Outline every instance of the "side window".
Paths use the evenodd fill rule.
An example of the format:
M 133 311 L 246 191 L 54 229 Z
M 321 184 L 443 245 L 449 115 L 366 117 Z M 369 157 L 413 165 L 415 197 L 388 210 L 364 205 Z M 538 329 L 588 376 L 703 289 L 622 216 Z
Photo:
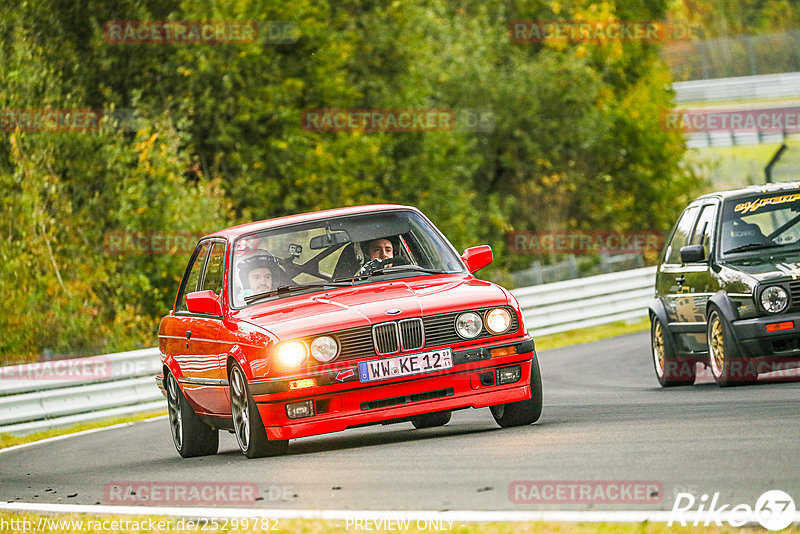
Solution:
M 223 286 L 223 278 L 226 244 L 218 241 L 213 244 L 201 289 L 213 291 L 216 295 L 221 295 Z
M 715 220 L 716 210 L 716 205 L 711 204 L 703 206 L 689 244 L 696 245 L 700 244 L 705 246 L 706 254 L 708 254 L 712 242 L 711 238 Z
M 667 251 L 665 263 L 670 264 L 681 264 L 680 255 L 680 248 L 689 244 L 690 232 L 692 231 L 699 207 L 694 206 L 687 209 L 683 214 L 677 224 Z
M 199 290 L 199 285 L 201 280 L 201 276 L 211 247 L 212 242 L 208 241 L 203 243 L 190 269 L 182 286 L 182 290 L 177 301 L 176 312 L 187 311 L 185 294 Z

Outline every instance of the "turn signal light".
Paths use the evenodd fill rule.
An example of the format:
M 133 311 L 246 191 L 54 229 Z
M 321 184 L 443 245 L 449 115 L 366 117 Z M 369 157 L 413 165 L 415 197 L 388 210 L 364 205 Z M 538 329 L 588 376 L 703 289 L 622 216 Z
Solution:
M 506 356 L 510 355 L 517 354 L 517 347 L 514 345 L 510 346 L 491 349 L 490 352 L 492 358 Z
M 791 320 L 786 322 L 774 323 L 766 324 L 766 331 L 771 332 L 791 329 L 794 328 L 794 324 Z
M 311 378 L 307 379 L 303 379 L 295 380 L 289 382 L 289 389 L 291 390 L 300 389 L 317 386 L 317 382 L 316 379 Z

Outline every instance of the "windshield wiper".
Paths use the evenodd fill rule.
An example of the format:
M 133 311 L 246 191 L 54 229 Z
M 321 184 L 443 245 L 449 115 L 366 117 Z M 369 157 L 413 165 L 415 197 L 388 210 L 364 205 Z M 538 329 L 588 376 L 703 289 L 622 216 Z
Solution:
M 743 252 L 741 251 L 760 249 L 780 247 L 785 245 L 774 243 L 748 243 L 725 251 L 726 255 L 728 253 Z
M 286 294 L 307 289 L 331 287 L 348 287 L 353 285 L 352 282 L 341 280 L 337 280 L 335 281 L 281 286 L 276 289 L 244 297 L 245 302 L 249 304 L 257 300 L 273 296 Z

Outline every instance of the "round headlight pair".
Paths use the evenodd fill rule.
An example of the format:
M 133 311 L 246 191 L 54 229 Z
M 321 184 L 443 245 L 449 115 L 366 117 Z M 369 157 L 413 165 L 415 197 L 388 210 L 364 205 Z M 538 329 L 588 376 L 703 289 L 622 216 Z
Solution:
M 484 326 L 484 322 L 478 313 L 474 312 L 467 312 L 458 316 L 455 324 L 457 333 L 463 338 L 468 339 L 474 338 L 480 334 Z M 501 308 L 494 308 L 487 313 L 485 317 L 485 325 L 487 331 L 495 335 L 506 332 L 511 327 L 511 316 L 507 309 Z
M 770 286 L 763 290 L 760 297 L 762 307 L 769 313 L 779 313 L 783 311 L 787 308 L 789 301 L 789 297 L 785 289 L 780 286 Z
M 293 369 L 302 366 L 307 360 L 310 352 L 311 356 L 316 360 L 322 363 L 326 363 L 332 361 L 338 356 L 339 348 L 338 344 L 334 338 L 325 335 L 314 338 L 310 344 L 310 350 L 305 342 L 297 340 L 286 341 L 278 344 L 275 349 L 274 356 L 274 361 L 277 368 L 283 370 Z

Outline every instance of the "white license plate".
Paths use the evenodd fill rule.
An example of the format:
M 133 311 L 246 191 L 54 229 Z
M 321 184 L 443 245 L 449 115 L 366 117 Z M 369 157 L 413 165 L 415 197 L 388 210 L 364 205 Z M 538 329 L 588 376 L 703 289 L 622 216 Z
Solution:
M 362 362 L 359 363 L 359 374 L 361 382 L 365 382 L 383 380 L 453 368 L 452 352 L 448 347 L 440 350 Z

